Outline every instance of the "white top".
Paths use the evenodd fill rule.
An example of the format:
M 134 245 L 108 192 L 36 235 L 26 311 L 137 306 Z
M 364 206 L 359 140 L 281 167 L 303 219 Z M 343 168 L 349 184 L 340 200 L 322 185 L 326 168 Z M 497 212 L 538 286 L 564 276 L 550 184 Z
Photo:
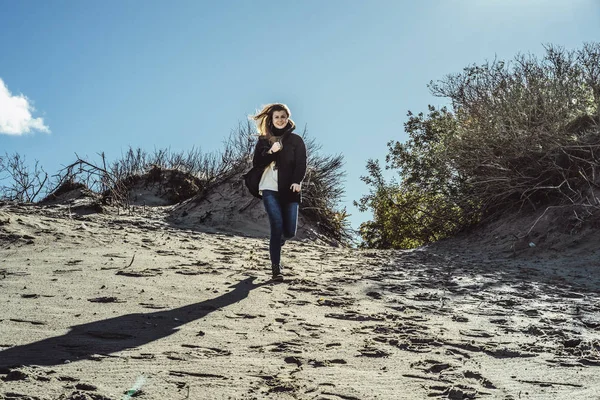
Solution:
M 262 196 L 262 190 L 267 190 L 278 191 L 278 171 L 275 167 L 275 162 L 273 162 L 266 167 L 262 175 L 259 185 L 259 192 Z

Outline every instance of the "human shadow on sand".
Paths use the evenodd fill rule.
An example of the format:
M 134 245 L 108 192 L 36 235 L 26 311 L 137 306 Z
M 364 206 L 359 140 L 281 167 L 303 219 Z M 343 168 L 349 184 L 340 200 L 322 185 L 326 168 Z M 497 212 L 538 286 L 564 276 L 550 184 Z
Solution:
M 88 359 L 93 355 L 107 355 L 127 349 L 135 348 L 168 336 L 176 332 L 184 324 L 201 319 L 214 311 L 222 309 L 246 298 L 250 291 L 264 285 L 269 282 L 254 284 L 254 277 L 250 277 L 231 286 L 233 290 L 215 298 L 173 309 L 149 313 L 134 313 L 80 325 L 72 326 L 70 331 L 64 335 L 49 338 L 36 342 L 10 348 L 0 352 L 0 364 L 2 368 L 34 365 L 43 366 L 49 366 L 63 364 L 68 360 L 72 362 Z

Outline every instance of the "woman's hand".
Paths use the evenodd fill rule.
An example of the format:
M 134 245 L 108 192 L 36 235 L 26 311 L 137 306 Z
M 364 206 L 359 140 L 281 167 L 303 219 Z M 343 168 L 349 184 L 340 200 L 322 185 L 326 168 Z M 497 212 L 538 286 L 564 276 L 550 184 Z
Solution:
M 276 153 L 282 149 L 282 145 L 278 142 L 273 143 L 273 144 L 268 152 L 270 154 Z
M 293 192 L 300 192 L 301 190 L 301 184 L 292 184 L 290 188 Z

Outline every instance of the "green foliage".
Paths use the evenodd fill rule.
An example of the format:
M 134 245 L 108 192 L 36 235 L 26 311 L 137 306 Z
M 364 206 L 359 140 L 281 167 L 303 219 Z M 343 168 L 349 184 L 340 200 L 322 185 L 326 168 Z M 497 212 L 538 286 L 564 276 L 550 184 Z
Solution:
M 452 114 L 445 108 L 438 110 L 430 106 L 428 115 L 408 113 L 409 118 L 404 127 L 410 138 L 404 143 L 391 141 L 387 144 L 389 152 L 386 158 L 386 168 L 398 170 L 401 179 L 400 183 L 385 181 L 378 161 L 368 160 L 367 167 L 368 175 L 361 179 L 371 187 L 370 193 L 362 197 L 356 204 L 361 211 L 372 210 L 374 219 L 361 225 L 359 231 L 365 247 L 386 248 L 411 248 L 436 241 L 453 234 L 468 222 L 458 202 L 465 190 L 464 181 L 448 161 L 446 139 L 456 131 L 456 121 Z
M 370 192 L 357 203 L 362 211 L 373 211 L 373 220 L 361 225 L 360 232 L 366 246 L 384 248 L 409 248 L 441 239 L 511 209 L 560 203 L 583 204 L 600 208 L 594 189 L 599 188 L 600 152 L 600 43 L 591 43 L 576 51 L 569 51 L 553 46 L 547 46 L 545 55 L 539 59 L 531 55 L 518 55 L 509 62 L 495 60 L 465 68 L 462 73 L 448 75 L 445 79 L 430 83 L 429 88 L 435 96 L 449 98 L 452 109 L 430 107 L 427 115 L 409 113 L 405 128 L 408 138 L 406 142 L 389 141 L 385 168 L 397 171 L 399 180 L 384 181 L 378 163 L 370 159 L 367 165 L 368 176 L 362 178 L 371 187 Z

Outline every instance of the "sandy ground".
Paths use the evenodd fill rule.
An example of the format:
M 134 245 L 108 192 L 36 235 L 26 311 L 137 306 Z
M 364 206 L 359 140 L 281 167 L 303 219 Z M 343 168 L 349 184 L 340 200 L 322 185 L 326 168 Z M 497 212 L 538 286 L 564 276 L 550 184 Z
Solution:
M 332 247 L 299 241 L 288 242 L 283 251 L 286 279 L 283 283 L 270 282 L 266 239 L 195 231 L 168 223 L 162 208 L 140 210 L 132 215 L 101 214 L 73 215 L 64 207 L 3 205 L 0 214 L 0 399 L 120 400 L 125 399 L 510 399 L 600 399 L 600 287 L 598 253 L 576 259 L 559 255 L 545 259 L 494 258 L 448 243 L 432 248 L 409 251 L 369 251 Z

